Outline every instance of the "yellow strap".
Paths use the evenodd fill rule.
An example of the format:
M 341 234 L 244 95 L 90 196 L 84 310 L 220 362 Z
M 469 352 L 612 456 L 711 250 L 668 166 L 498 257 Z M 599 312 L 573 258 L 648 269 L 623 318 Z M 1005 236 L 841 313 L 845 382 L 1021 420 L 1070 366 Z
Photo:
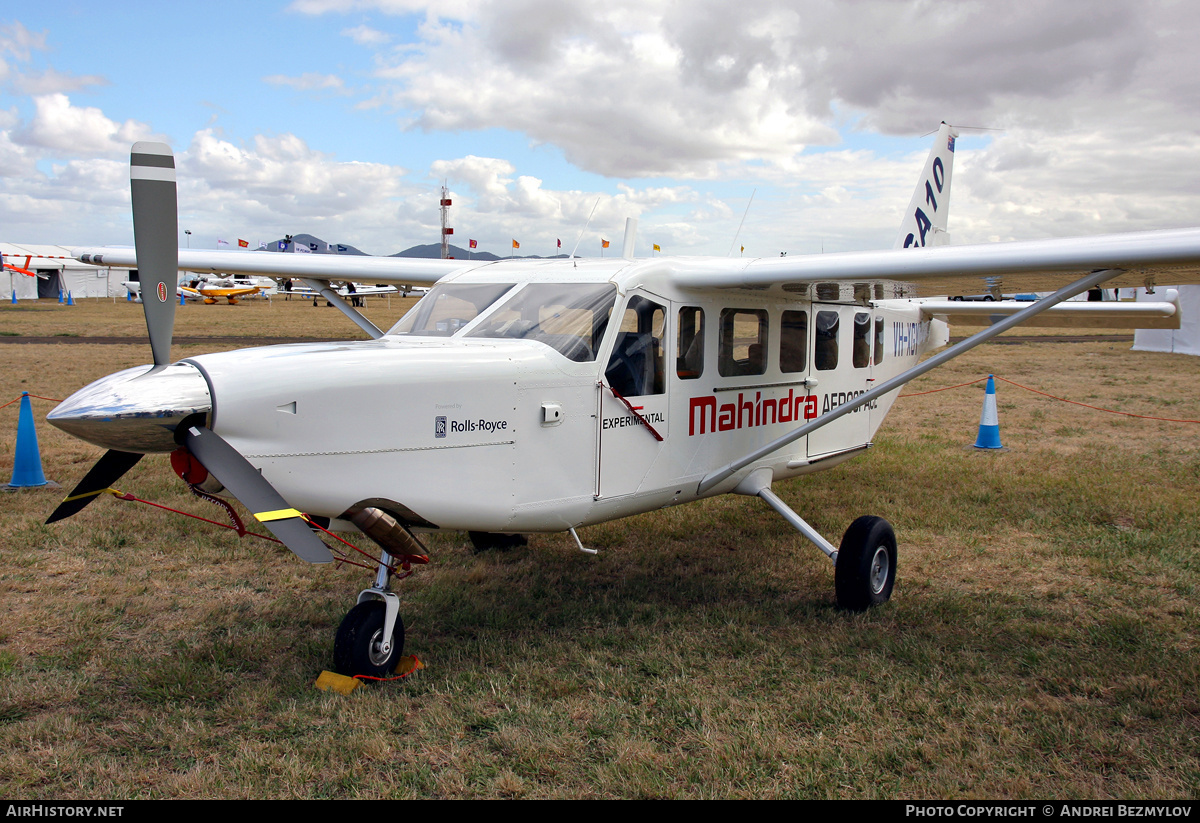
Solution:
M 122 493 L 112 488 L 104 488 L 66 497 L 62 502 L 64 503 L 98 495 L 102 493 L 111 493 L 119 495 Z
M 302 516 L 302 513 L 293 508 L 257 513 L 253 514 L 259 522 L 264 522 Z

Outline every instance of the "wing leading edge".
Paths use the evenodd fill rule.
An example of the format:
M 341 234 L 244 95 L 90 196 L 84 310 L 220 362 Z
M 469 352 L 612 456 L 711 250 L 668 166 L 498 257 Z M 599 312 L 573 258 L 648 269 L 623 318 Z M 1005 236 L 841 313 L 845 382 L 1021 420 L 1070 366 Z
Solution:
M 185 271 L 285 278 L 306 278 L 324 281 L 355 281 L 417 285 L 428 285 L 453 272 L 488 264 L 487 261 L 470 261 L 416 258 L 327 255 L 301 255 L 265 252 L 194 250 L 179 249 L 178 267 Z M 72 249 L 73 256 L 81 262 L 116 268 L 138 268 L 134 248 L 112 247 Z

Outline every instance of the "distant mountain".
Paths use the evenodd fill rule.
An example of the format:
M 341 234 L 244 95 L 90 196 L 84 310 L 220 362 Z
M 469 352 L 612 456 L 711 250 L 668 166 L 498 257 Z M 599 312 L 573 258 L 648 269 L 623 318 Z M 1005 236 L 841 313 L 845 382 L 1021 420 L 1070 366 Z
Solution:
M 441 257 L 441 243 L 414 246 L 389 256 L 397 257 L 436 259 Z M 455 245 L 449 244 L 449 255 L 455 259 L 464 260 L 482 260 L 491 261 L 501 259 L 493 253 L 474 250 L 469 251 Z
M 427 244 L 415 246 L 389 256 L 396 257 L 425 258 L 436 259 L 440 257 L 441 244 Z M 506 256 L 501 257 L 492 253 L 475 250 L 470 252 L 452 244 L 448 247 L 452 258 L 462 260 L 481 260 L 492 261 L 510 258 Z M 561 254 L 545 258 L 539 255 L 525 255 L 515 255 L 515 259 L 551 259 L 568 258 L 567 254 Z
M 311 234 L 301 233 L 293 236 L 293 244 L 300 244 L 309 248 L 314 254 L 332 254 L 370 256 L 357 248 L 346 244 L 333 244 L 333 250 L 328 249 L 328 242 Z M 440 257 L 441 249 L 440 244 L 432 243 L 414 246 L 389 256 L 394 257 L 436 259 Z M 506 259 L 492 253 L 475 250 L 470 251 L 451 244 L 448 249 L 452 258 L 459 260 L 472 260 L 491 261 Z M 281 250 L 280 245 L 284 243 L 284 238 L 267 243 L 267 251 L 293 253 L 293 245 L 289 244 Z M 529 259 L 555 259 L 542 257 L 538 255 L 517 255 Z M 566 254 L 558 254 L 555 258 L 566 258 Z

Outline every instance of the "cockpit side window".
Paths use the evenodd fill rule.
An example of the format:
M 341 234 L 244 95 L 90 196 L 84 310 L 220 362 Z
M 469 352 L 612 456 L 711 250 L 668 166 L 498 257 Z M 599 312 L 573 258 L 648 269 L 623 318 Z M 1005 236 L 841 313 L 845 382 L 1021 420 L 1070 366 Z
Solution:
M 593 361 L 616 300 L 616 288 L 610 284 L 577 284 L 534 283 L 526 286 L 493 311 L 468 336 L 475 338 L 490 338 L 534 340 L 549 346 L 577 363 Z
M 512 288 L 513 284 L 471 284 L 450 283 L 434 286 L 388 333 L 396 335 L 435 336 L 450 336 L 466 326 L 504 294 Z
M 665 359 L 664 338 L 666 313 L 663 306 L 638 295 L 633 295 L 627 304 L 605 374 L 607 383 L 623 397 L 633 397 L 660 394 L 665 391 Z

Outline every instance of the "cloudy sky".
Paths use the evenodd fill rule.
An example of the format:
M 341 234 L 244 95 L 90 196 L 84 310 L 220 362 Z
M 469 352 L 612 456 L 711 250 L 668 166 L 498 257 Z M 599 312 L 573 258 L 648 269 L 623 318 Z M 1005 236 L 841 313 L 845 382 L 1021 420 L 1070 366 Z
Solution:
M 455 240 L 505 255 L 515 237 L 524 253 L 553 254 L 557 238 L 569 251 L 596 206 L 579 253 L 597 255 L 601 236 L 619 246 L 626 216 L 640 218 L 638 253 L 727 254 L 753 194 L 738 242 L 753 257 L 891 246 L 936 126 L 943 120 L 965 128 L 958 144 L 949 232 L 956 243 L 1200 225 L 1200 6 L 1189 2 L 846 0 L 570 0 L 278 0 L 212 0 L 203 4 L 8 0 L 0 11 L 0 239 L 17 243 L 130 244 L 127 151 L 138 139 L 165 139 L 178 153 L 181 245 L 214 248 L 218 239 L 259 241 L 304 231 L 380 255 L 438 239 L 437 189 L 445 180 L 452 191 Z

